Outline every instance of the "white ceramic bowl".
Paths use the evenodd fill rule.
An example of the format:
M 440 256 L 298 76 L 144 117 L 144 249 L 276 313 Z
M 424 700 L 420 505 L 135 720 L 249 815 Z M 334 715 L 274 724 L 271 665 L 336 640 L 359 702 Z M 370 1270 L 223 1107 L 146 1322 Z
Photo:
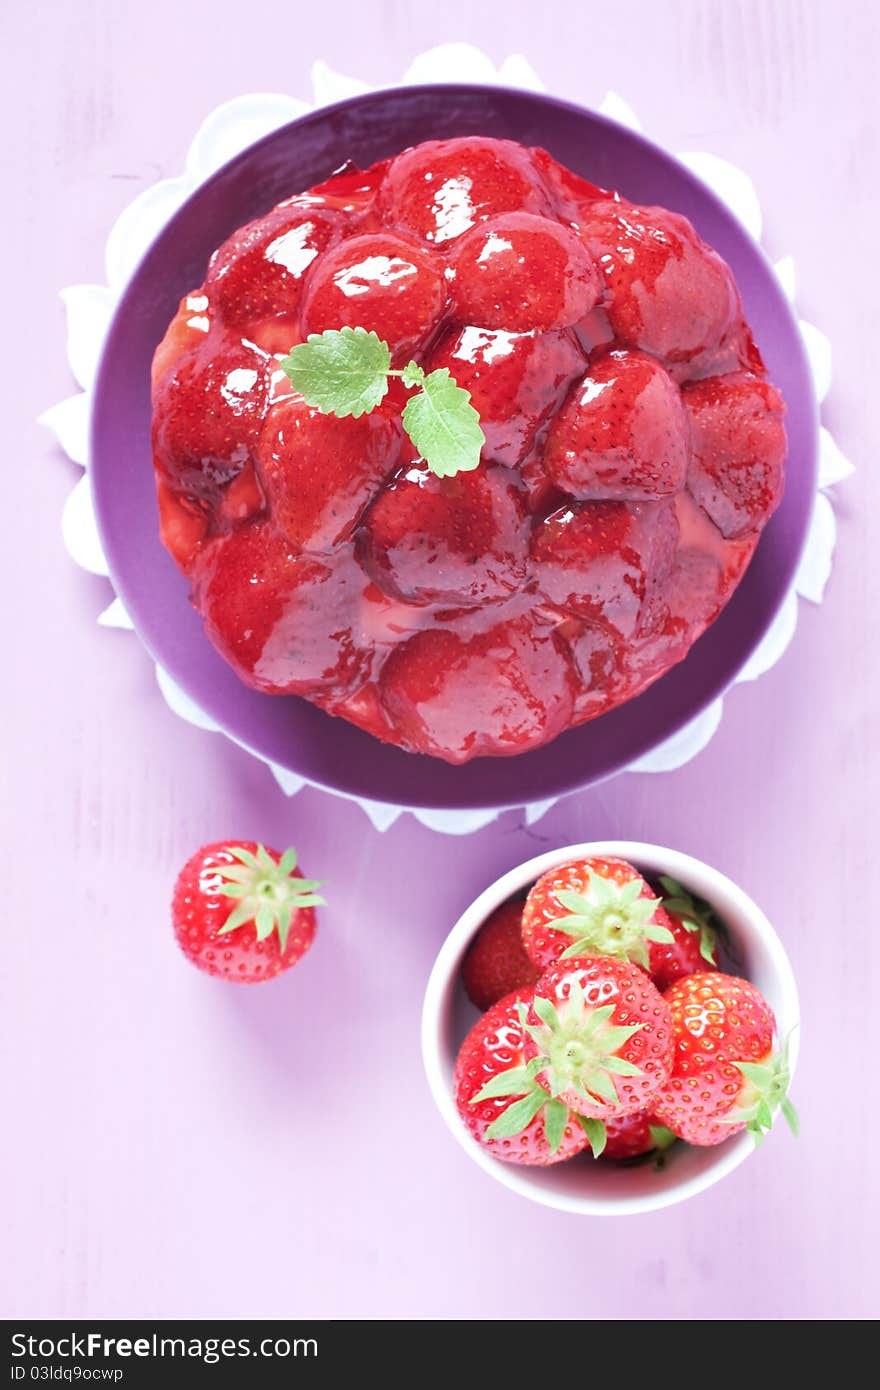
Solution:
M 545 1206 L 592 1216 L 637 1214 L 681 1202 L 721 1180 L 755 1151 L 752 1138 L 744 1132 L 713 1148 L 676 1145 L 659 1171 L 650 1164 L 622 1165 L 594 1161 L 588 1154 L 545 1168 L 514 1165 L 494 1158 L 474 1142 L 458 1115 L 453 1097 L 453 1073 L 458 1047 L 478 1015 L 461 985 L 460 965 L 471 939 L 491 913 L 513 894 L 525 890 L 545 871 L 568 860 L 597 855 L 622 857 L 648 875 L 668 874 L 713 906 L 728 929 L 739 971 L 758 987 L 774 1009 L 780 1039 L 789 1038 L 791 1070 L 796 1066 L 799 1037 L 799 1002 L 792 968 L 779 938 L 758 906 L 725 875 L 687 854 L 654 845 L 623 841 L 600 841 L 564 847 L 535 857 L 500 877 L 478 897 L 457 921 L 436 958 L 426 989 L 422 1020 L 423 1059 L 432 1096 L 453 1135 L 476 1163 L 503 1185 Z

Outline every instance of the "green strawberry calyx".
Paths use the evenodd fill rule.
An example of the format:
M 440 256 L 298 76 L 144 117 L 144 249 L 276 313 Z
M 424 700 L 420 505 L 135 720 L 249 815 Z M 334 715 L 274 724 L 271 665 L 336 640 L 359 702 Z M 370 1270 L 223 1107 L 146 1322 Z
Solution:
M 667 896 L 662 899 L 662 906 L 675 917 L 687 931 L 699 935 L 700 955 L 713 967 L 717 966 L 717 931 L 713 924 L 716 919 L 713 909 L 705 902 L 695 899 L 676 879 L 662 874 L 659 880 Z
M 575 939 L 562 954 L 561 960 L 589 954 L 608 955 L 633 962 L 647 969 L 649 965 L 648 942 L 674 944 L 674 938 L 669 929 L 653 922 L 660 903 L 656 897 L 643 895 L 646 885 L 640 877 L 621 884 L 590 869 L 587 893 L 558 890 L 555 895 L 560 905 L 566 909 L 566 915 L 553 919 L 548 925 Z
M 654 1148 L 653 1152 L 662 1153 L 678 1142 L 678 1136 L 671 1130 L 665 1126 L 657 1124 L 649 1124 L 649 1131 Z
M 230 846 L 229 851 L 239 863 L 220 868 L 219 874 L 223 881 L 219 889 L 220 893 L 236 901 L 236 905 L 217 934 L 222 936 L 246 925 L 254 925 L 257 941 L 263 941 L 277 931 L 282 954 L 286 949 L 289 934 L 295 913 L 300 909 L 323 904 L 326 900 L 316 892 L 323 884 L 294 875 L 297 864 L 297 852 L 288 848 L 277 861 L 262 845 L 258 845 L 255 852 L 240 846 Z
M 568 1107 L 562 1102 L 551 1097 L 536 1079 L 543 1058 L 536 1058 L 525 1065 L 508 1068 L 492 1077 L 470 1100 L 470 1105 L 493 1098 L 516 1097 L 487 1128 L 486 1137 L 490 1139 L 513 1138 L 529 1126 L 539 1113 L 543 1110 L 545 1137 L 552 1153 L 556 1153 L 561 1145 L 570 1115 Z
M 757 1146 L 772 1129 L 777 1113 L 781 1111 L 792 1133 L 797 1137 L 799 1133 L 799 1118 L 793 1103 L 788 1095 L 791 1078 L 789 1055 L 789 1039 L 783 1048 L 760 1063 L 740 1062 L 733 1063 L 743 1075 L 745 1083 L 730 1114 L 721 1119 L 721 1123 L 740 1125 L 744 1124 Z
M 524 1003 L 517 1005 L 521 1025 L 538 1049 L 539 1066 L 535 1071 L 554 1099 L 564 1092 L 573 1093 L 593 1106 L 603 1106 L 612 1111 L 620 1105 L 614 1078 L 618 1076 L 642 1076 L 642 1069 L 618 1054 L 622 1048 L 644 1025 L 619 1026 L 611 1021 L 617 1005 L 589 1006 L 579 981 L 571 980 L 567 998 L 560 1001 L 558 1009 L 550 1000 L 540 995 L 534 997 L 533 1008 L 540 1021 L 537 1025 L 530 1024 L 528 1011 Z

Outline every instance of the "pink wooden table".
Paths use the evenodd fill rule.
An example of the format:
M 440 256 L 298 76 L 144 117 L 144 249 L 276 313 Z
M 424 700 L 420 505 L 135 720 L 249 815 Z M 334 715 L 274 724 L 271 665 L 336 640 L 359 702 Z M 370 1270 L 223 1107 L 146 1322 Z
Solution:
M 875 825 L 880 788 L 877 638 L 880 396 L 876 384 L 879 33 L 870 4 L 629 2 L 623 27 L 607 4 L 555 7 L 559 23 L 540 25 L 524 0 L 479 6 L 456 0 L 420 18 L 397 3 L 278 8 L 257 25 L 232 0 L 182 7 L 174 0 L 120 6 L 52 3 L 5 7 L 0 25 L 6 187 L 3 362 L 6 487 L 3 843 L 6 853 L 1 1017 L 6 1140 L 1 1151 L 5 1316 L 381 1316 L 843 1318 L 877 1313 L 876 1077 L 878 962 Z M 198 120 L 225 97 L 259 89 L 308 96 L 313 58 L 381 84 L 395 81 L 416 51 L 453 37 L 478 43 L 496 60 L 523 50 L 553 91 L 595 105 L 611 85 L 636 105 L 650 134 L 674 148 L 712 149 L 751 171 L 765 208 L 770 253 L 796 256 L 802 310 L 832 337 L 836 377 L 827 417 L 860 472 L 836 492 L 841 544 L 824 608 L 803 607 L 795 645 L 772 673 L 729 697 L 721 732 L 693 765 L 662 777 L 627 777 L 561 804 L 530 832 L 514 813 L 466 841 L 447 841 L 406 820 L 379 836 L 356 808 L 312 792 L 288 802 L 261 767 L 218 738 L 186 727 L 167 712 L 136 640 L 94 626 L 108 589 L 74 569 L 62 547 L 58 517 L 75 475 L 34 417 L 69 390 L 58 287 L 103 276 L 102 247 L 111 220 L 141 187 L 178 170 Z M 725 1184 L 688 1205 L 638 1220 L 586 1223 L 528 1205 L 488 1181 L 449 1138 L 426 1093 L 417 1046 L 421 990 L 439 941 L 484 881 L 548 844 L 602 835 L 665 841 L 714 862 L 755 895 L 784 934 L 802 989 L 804 1038 L 796 1091 L 804 1128 L 799 1145 L 781 1131 Z M 319 944 L 295 976 L 264 990 L 225 989 L 184 966 L 168 935 L 168 895 L 177 866 L 199 842 L 229 834 L 296 843 L 309 870 L 330 884 Z

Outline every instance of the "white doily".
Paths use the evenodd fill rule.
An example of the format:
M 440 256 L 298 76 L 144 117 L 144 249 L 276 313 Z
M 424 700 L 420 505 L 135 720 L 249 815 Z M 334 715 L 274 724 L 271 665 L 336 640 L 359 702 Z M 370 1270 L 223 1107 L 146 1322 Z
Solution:
M 97 531 L 88 476 L 88 427 L 91 393 L 102 345 L 117 300 L 146 249 L 174 213 L 201 182 L 253 142 L 311 109 L 371 90 L 366 83 L 338 74 L 319 60 L 313 67 L 314 100 L 310 103 L 280 94 L 248 94 L 221 105 L 202 123 L 189 150 L 184 174 L 147 188 L 123 212 L 109 233 L 106 249 L 107 285 L 76 285 L 62 291 L 68 324 L 67 354 L 80 391 L 46 411 L 39 420 L 53 431 L 65 454 L 86 470 L 67 500 L 62 517 L 63 538 L 73 560 L 86 571 L 110 578 Z M 769 632 L 736 680 L 755 680 L 778 661 L 792 640 L 797 622 L 799 596 L 819 604 L 831 569 L 837 528 L 828 490 L 854 470 L 824 425 L 820 430 L 819 486 L 808 540 L 794 586 Z M 544 85 L 523 55 L 509 56 L 498 68 L 479 50 L 467 44 L 445 44 L 417 56 L 403 77 L 403 84 L 442 82 L 496 83 L 542 91 Z M 682 152 L 677 157 L 716 192 L 756 240 L 760 240 L 763 215 L 749 175 L 712 153 Z M 721 698 L 681 731 L 627 769 L 639 773 L 662 772 L 684 765 L 708 744 L 723 717 Z M 821 330 L 802 320 L 800 326 L 810 362 L 818 402 L 823 402 L 831 383 L 831 348 Z M 445 833 L 466 833 L 492 822 L 497 811 L 455 812 L 412 811 L 423 824 Z M 158 684 L 171 710 L 201 728 L 217 731 L 217 727 L 158 666 Z M 598 109 L 607 116 L 637 131 L 642 129 L 634 112 L 622 98 L 610 92 Z M 377 829 L 384 830 L 405 812 L 397 806 L 356 799 Z M 97 618 L 103 626 L 129 629 L 132 625 L 118 597 Z M 795 262 L 788 256 L 774 266 L 789 301 L 795 300 Z M 303 779 L 269 763 L 281 788 L 291 796 L 307 785 Z M 526 822 L 532 825 L 555 803 L 551 800 L 525 807 Z

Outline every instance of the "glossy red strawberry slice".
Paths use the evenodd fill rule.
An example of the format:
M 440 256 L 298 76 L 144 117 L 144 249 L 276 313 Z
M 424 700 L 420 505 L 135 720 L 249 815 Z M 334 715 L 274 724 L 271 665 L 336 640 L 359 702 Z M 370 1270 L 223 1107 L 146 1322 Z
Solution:
M 737 312 L 738 298 L 731 274 L 719 256 L 702 242 L 687 219 L 662 208 L 634 206 L 625 202 L 593 202 L 581 225 L 586 244 L 603 272 L 606 283 L 605 309 L 615 336 L 621 345 L 638 348 L 671 362 L 682 361 L 717 347 Z
M 601 275 L 578 235 L 554 220 L 520 212 L 488 219 L 461 237 L 456 243 L 450 264 L 453 271 L 453 311 L 460 322 L 513 332 L 526 332 L 569 327 L 585 317 L 595 306 L 602 288 Z
M 328 247 L 341 224 L 340 214 L 305 206 L 280 208 L 239 230 L 220 247 L 211 259 L 206 284 L 211 304 L 230 326 L 247 326 L 250 320 L 297 315 L 308 270 Z
M 384 491 L 371 508 L 361 530 L 361 557 L 368 574 L 391 596 L 415 603 L 438 603 L 467 606 L 510 596 L 525 579 L 528 554 L 528 527 L 523 499 L 510 472 L 498 466 L 482 465 L 479 469 L 441 480 L 420 460 L 413 460 Z
M 763 526 L 781 500 L 783 467 L 786 450 L 783 401 L 777 390 L 766 380 L 745 372 L 722 377 L 714 377 L 689 384 L 682 393 L 692 426 L 692 459 L 688 479 L 689 490 L 725 537 L 734 538 Z
M 482 456 L 512 467 L 518 465 L 532 444 L 541 425 L 552 415 L 574 377 L 584 370 L 585 357 L 574 336 L 568 332 L 516 333 L 469 326 L 446 335 L 429 359 L 427 370 L 446 367 L 460 386 L 470 392 L 472 406 L 477 410 L 486 441 Z
M 399 420 L 381 409 L 353 420 L 323 414 L 296 395 L 276 407 L 269 416 L 258 449 L 259 470 L 275 523 L 295 549 L 324 552 L 350 538 L 360 517 L 396 466 L 403 436 Z
M 640 352 L 615 350 L 592 355 L 588 373 L 573 387 L 563 407 L 554 418 L 545 445 L 544 466 L 552 481 L 576 498 L 631 500 L 660 499 L 682 490 L 687 477 L 689 425 L 679 389 L 658 361 Z
M 248 343 L 228 340 L 218 349 L 205 347 L 183 359 L 159 382 L 154 399 L 153 442 L 155 464 L 180 487 L 213 502 L 218 497 L 220 488 L 239 472 L 255 449 L 266 408 L 272 364 L 271 359 Z
M 468 638 L 445 628 L 419 633 L 393 651 L 385 664 L 380 681 L 380 698 L 408 748 L 459 763 L 479 755 L 508 755 L 534 748 L 556 736 L 569 722 L 573 706 L 574 676 L 569 655 L 550 630 L 536 627 L 528 617 L 506 621 Z
M 515 142 L 476 137 L 425 142 L 397 156 L 391 163 L 381 196 L 387 220 L 439 246 L 460 236 L 478 222 L 497 214 L 519 210 L 543 213 L 548 207 L 547 195 L 538 183 L 527 151 Z
M 678 532 L 674 509 L 667 503 L 627 503 L 606 501 L 566 504 L 534 526 L 530 550 L 540 591 L 553 603 L 575 615 L 609 625 L 625 637 L 635 631 L 643 603 L 653 583 L 671 570 Z
M 429 338 L 440 320 L 448 295 L 442 265 L 429 251 L 402 237 L 385 232 L 349 238 L 323 257 L 313 273 L 302 315 L 303 335 L 349 326 L 375 331 L 390 347 L 398 360 Z
M 247 684 L 271 693 L 316 694 L 345 692 L 363 682 L 368 666 L 367 656 L 356 648 L 350 624 L 363 580 L 357 568 L 346 555 L 322 558 L 294 554 L 288 542 L 269 523 L 256 523 L 212 543 L 200 552 L 193 572 L 194 594 L 212 641 Z

